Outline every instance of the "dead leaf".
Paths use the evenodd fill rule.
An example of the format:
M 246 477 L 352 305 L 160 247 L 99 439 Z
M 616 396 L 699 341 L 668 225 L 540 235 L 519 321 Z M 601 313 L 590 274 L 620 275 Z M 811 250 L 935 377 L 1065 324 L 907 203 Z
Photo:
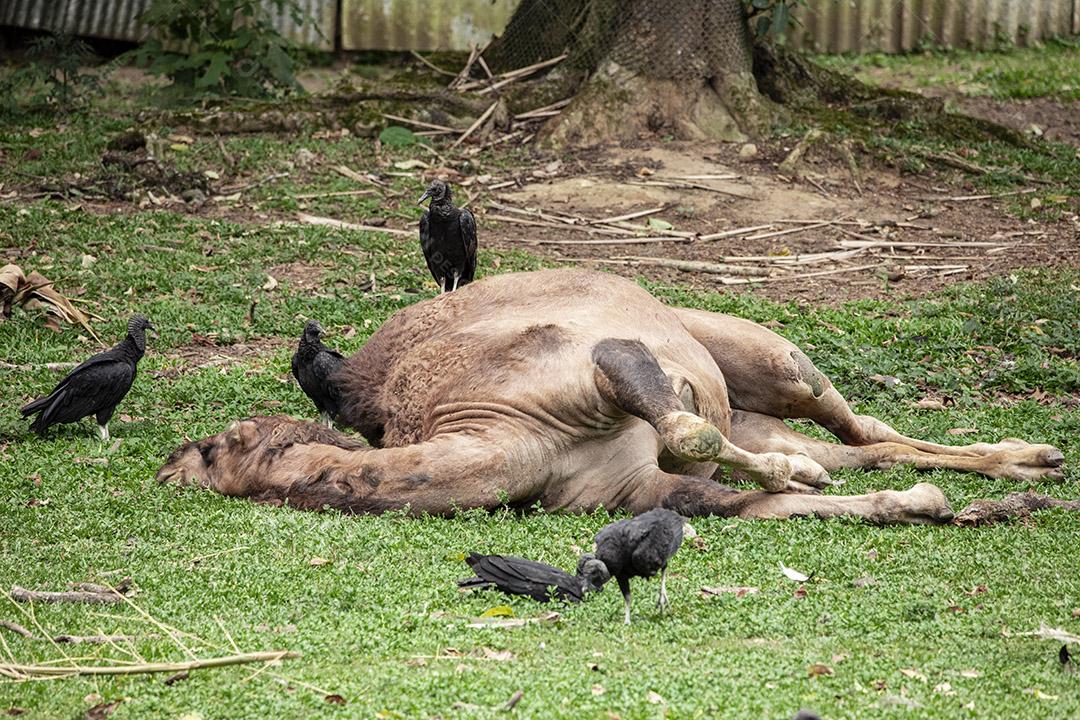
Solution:
M 951 683 L 944 682 L 937 685 L 933 688 L 934 692 L 949 696 L 957 694 L 952 689 Z
M 877 582 L 875 578 L 869 576 L 866 576 L 855 579 L 852 582 L 853 587 L 857 588 L 861 588 L 871 586 L 877 584 Z
M 913 668 L 903 668 L 898 671 L 905 676 L 911 678 L 916 679 L 924 683 L 928 681 L 926 676 L 918 670 Z
M 309 565 L 314 567 L 318 567 L 326 565 L 331 563 L 332 561 L 328 559 L 316 556 L 309 559 Z
M 170 676 L 163 681 L 166 686 L 171 686 L 175 684 L 184 680 L 188 679 L 189 675 L 188 671 L 181 671 Z
M 983 585 L 976 585 L 969 591 L 965 594 L 975 597 L 974 596 L 988 592 L 987 586 Z
M 594 696 L 599 696 L 605 694 L 605 688 L 599 684 L 595 684 L 591 687 L 591 691 Z
M 799 586 L 793 594 L 794 599 L 804 599 L 807 595 L 807 591 L 804 586 Z
M 421 168 L 427 169 L 431 166 L 427 163 L 418 159 L 411 159 L 408 160 L 396 162 L 392 165 L 397 169 L 404 170 L 409 170 Z
M 483 647 L 479 649 L 480 656 L 484 659 L 501 662 L 511 661 L 515 658 L 512 652 L 508 650 L 496 650 L 489 647 Z
M 940 400 L 932 398 L 924 398 L 914 403 L 915 408 L 930 410 L 944 410 L 946 405 Z
M 117 700 L 110 703 L 99 703 L 90 708 L 84 715 L 85 720 L 103 720 L 113 713 L 123 700 Z
M 26 708 L 22 708 L 17 706 L 10 706 L 4 713 L 10 716 L 18 716 L 23 714 L 27 712 Z
M 80 262 L 82 268 L 85 269 L 89 268 L 98 260 L 95 256 L 88 254 L 82 254 Z
M 523 690 L 516 690 L 504 706 L 504 709 L 508 711 L 513 710 L 513 709 L 523 697 Z
M 652 704 L 661 704 L 666 703 L 665 699 L 660 695 L 653 691 L 649 691 L 646 696 L 647 701 Z
M 973 669 L 968 670 L 963 670 L 959 672 L 960 676 L 967 678 L 978 678 L 983 676 L 983 672 Z
M 502 606 L 495 606 L 482 613 L 480 617 L 484 618 L 499 617 L 513 617 L 514 613 L 511 607 L 504 605 Z
M 345 698 L 338 694 L 329 694 L 324 697 L 324 701 L 329 704 L 344 705 L 348 703 Z
M 784 575 L 791 580 L 800 583 L 808 581 L 811 577 L 807 575 L 791 568 L 786 567 L 781 561 L 779 565 Z
M 760 591 L 757 587 L 743 586 L 702 586 L 701 591 L 703 597 L 712 596 L 718 596 L 726 594 L 732 594 L 737 598 L 741 598 L 751 594 L 756 594 Z
M 1058 696 L 1045 693 L 1039 689 L 1035 688 L 1029 688 L 1025 690 L 1025 692 L 1032 695 L 1037 699 L 1041 700 L 1054 701 L 1059 700 Z
M 265 283 L 260 288 L 265 291 L 271 291 L 275 289 L 278 285 L 278 281 L 271 275 L 267 275 L 267 279 Z
M 876 560 L 878 556 L 876 549 L 870 549 L 866 554 L 867 560 Z
M 902 384 L 902 381 L 893 376 L 874 374 L 868 378 L 883 385 L 887 388 L 891 388 Z
M 834 670 L 827 665 L 820 663 L 815 663 L 808 666 L 807 672 L 809 677 L 830 676 L 834 675 Z
M 958 435 L 971 434 L 979 431 L 975 428 L 952 428 L 947 430 L 947 434 L 955 436 Z

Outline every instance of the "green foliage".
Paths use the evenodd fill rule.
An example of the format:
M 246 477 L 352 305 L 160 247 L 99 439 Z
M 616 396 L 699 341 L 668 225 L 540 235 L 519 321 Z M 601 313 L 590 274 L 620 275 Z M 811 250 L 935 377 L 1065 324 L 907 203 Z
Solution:
M 391 125 L 382 130 L 379 136 L 379 140 L 386 145 L 405 147 L 416 143 L 417 139 L 414 133 L 410 130 L 404 127 Z
M 756 37 L 762 39 L 769 37 L 774 39 L 782 38 L 790 27 L 799 23 L 792 13 L 796 7 L 806 5 L 806 0 L 744 0 L 745 12 Z
M 98 76 L 92 72 L 79 71 L 94 59 L 93 50 L 84 42 L 68 34 L 49 34 L 33 40 L 27 52 L 28 64 L 13 71 L 0 81 L 0 113 L 15 114 L 25 111 L 50 111 L 68 113 L 81 109 L 99 89 Z
M 152 73 L 170 79 L 169 93 L 179 97 L 216 96 L 263 97 L 279 95 L 301 89 L 293 76 L 296 66 L 294 44 L 278 32 L 272 21 L 271 8 L 280 13 L 287 12 L 298 26 L 308 20 L 297 0 L 223 0 L 219 2 L 203 2 L 199 0 L 154 0 L 140 20 L 153 29 L 156 35 L 132 53 L 133 59 Z

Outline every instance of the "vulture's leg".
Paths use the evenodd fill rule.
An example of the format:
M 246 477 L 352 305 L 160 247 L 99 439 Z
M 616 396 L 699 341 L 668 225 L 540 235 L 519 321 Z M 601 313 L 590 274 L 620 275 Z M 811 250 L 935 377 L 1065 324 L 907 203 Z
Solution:
M 631 595 L 629 579 L 628 578 L 618 577 L 617 581 L 624 600 L 624 625 L 631 625 Z
M 456 269 L 453 273 L 453 283 L 452 290 L 455 291 L 458 289 L 458 285 L 460 277 L 460 273 Z
M 108 428 L 108 424 L 115 411 L 115 406 L 113 407 L 107 408 L 97 413 L 95 418 L 98 425 L 100 438 L 102 442 L 108 442 L 110 438 L 110 434 Z
M 445 433 L 422 443 L 402 447 L 370 449 L 346 435 L 314 423 L 278 417 L 257 417 L 234 423 L 226 432 L 187 444 L 174 452 L 157 474 L 158 480 L 200 485 L 230 496 L 248 497 L 256 501 L 314 510 L 332 508 L 349 513 L 373 513 L 403 509 L 415 514 L 449 515 L 463 508 L 493 508 L 529 498 L 536 478 L 509 465 L 509 454 L 492 434 Z
M 660 578 L 660 591 L 658 601 L 658 609 L 663 610 L 668 606 L 669 602 L 666 590 L 666 566 L 661 569 Z
M 859 517 L 876 524 L 940 524 L 952 520 L 953 514 L 943 493 L 933 485 L 920 483 L 905 491 L 886 490 L 864 495 L 828 495 L 797 493 L 771 493 L 760 491 L 740 491 L 725 487 L 710 479 L 665 473 L 658 468 L 651 483 L 646 483 L 624 504 L 631 512 L 641 512 L 659 506 L 666 507 L 688 517 L 715 515 L 725 517 L 780 519 L 805 516 L 829 517 L 846 516 Z
M 1030 481 L 1043 478 L 1061 478 L 1062 451 L 1050 445 L 1034 445 L 1011 437 L 996 443 L 980 443 L 964 446 L 946 446 L 906 437 L 882 421 L 867 415 L 856 415 L 829 380 L 797 346 L 764 327 L 740 318 L 695 310 L 675 309 L 685 328 L 712 354 L 724 377 L 732 408 L 780 418 L 808 418 L 828 429 L 845 444 L 860 446 L 887 443 L 903 446 L 922 454 L 970 457 L 994 456 L 985 466 L 993 477 Z M 972 467 L 977 473 L 985 470 Z
M 842 445 L 811 438 L 795 431 L 779 419 L 770 416 L 742 411 L 733 411 L 730 440 L 745 450 L 758 453 L 773 452 L 807 455 L 829 471 L 844 468 L 886 469 L 898 465 L 911 465 L 919 469 L 946 469 L 975 472 L 994 478 L 1016 478 L 1020 475 L 1025 475 L 1024 479 L 1034 480 L 1043 477 L 1061 477 L 1060 470 L 1046 470 L 1056 462 L 1060 466 L 1062 456 L 1054 450 L 1033 446 L 1020 450 L 1003 450 L 990 454 L 977 456 L 929 453 L 897 442 L 881 442 L 864 445 Z
M 595 381 L 602 397 L 621 410 L 648 422 L 657 432 L 670 452 L 682 459 L 694 462 L 718 463 L 743 472 L 770 492 L 778 492 L 788 488 L 825 487 L 831 482 L 823 468 L 808 457 L 799 455 L 788 456 L 778 453 L 753 454 L 730 443 L 716 427 L 701 417 L 685 411 L 669 380 L 650 351 L 637 340 L 605 339 L 594 347 L 592 355 L 596 364 Z

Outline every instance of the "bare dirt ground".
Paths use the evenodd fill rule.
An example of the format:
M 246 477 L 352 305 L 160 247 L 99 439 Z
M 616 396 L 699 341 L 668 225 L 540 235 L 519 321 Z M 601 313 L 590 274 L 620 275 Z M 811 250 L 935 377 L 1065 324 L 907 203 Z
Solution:
M 802 180 L 783 177 L 776 167 L 791 148 L 779 142 L 760 147 L 758 156 L 746 162 L 737 158 L 738 147 L 665 143 L 639 150 L 614 149 L 589 159 L 589 172 L 569 172 L 501 194 L 483 207 L 484 244 L 522 248 L 559 262 L 602 266 L 626 275 L 705 288 L 755 292 L 771 298 L 835 302 L 852 298 L 923 294 L 960 280 L 977 279 L 1023 267 L 1045 267 L 1071 263 L 1080 235 L 1076 218 L 1053 222 L 1022 221 L 1005 211 L 1004 203 L 1025 201 L 1023 195 L 955 200 L 980 194 L 947 178 L 906 179 L 891 173 L 862 171 L 858 190 L 846 168 L 841 170 L 810 155 Z M 564 223 L 559 217 L 602 218 L 659 207 L 662 212 L 629 221 L 641 225 L 654 217 L 700 237 L 752 227 L 760 228 L 711 241 L 698 239 L 624 245 L 635 238 L 595 234 L 595 226 Z M 736 265 L 735 272 L 691 272 L 651 264 L 674 260 Z M 501 207 L 538 211 L 534 218 L 511 213 Z M 641 184 L 652 182 L 700 185 L 692 188 Z M 751 281 L 742 268 L 767 273 Z M 664 236 L 663 229 L 651 228 L 644 235 Z M 497 217 L 543 223 L 526 225 Z M 736 175 L 728 181 L 708 177 Z M 567 161 L 563 165 L 572 171 L 578 165 Z

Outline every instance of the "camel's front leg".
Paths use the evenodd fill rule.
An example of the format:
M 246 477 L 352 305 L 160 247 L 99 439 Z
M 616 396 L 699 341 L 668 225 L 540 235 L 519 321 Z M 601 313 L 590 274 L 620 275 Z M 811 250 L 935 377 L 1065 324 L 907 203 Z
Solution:
M 285 503 L 300 509 L 334 508 L 349 513 L 376 513 L 403 508 L 413 513 L 449 514 L 458 509 L 479 507 L 492 508 L 517 498 L 522 483 L 528 480 L 527 468 L 511 473 L 504 453 L 489 439 L 473 436 L 447 434 L 419 444 L 397 448 L 371 449 L 360 446 L 347 436 L 315 424 L 281 417 L 258 417 L 236 423 L 226 432 L 189 444 L 176 451 L 158 473 L 158 480 L 199 484 L 227 495 L 247 497 L 260 502 Z
M 609 339 L 599 342 L 593 350 L 593 359 L 596 364 L 596 383 L 602 397 L 621 410 L 644 420 L 654 427 L 670 452 L 684 460 L 701 463 L 716 463 L 744 473 L 770 492 L 789 490 L 803 491 L 831 484 L 827 472 L 810 457 L 772 452 L 758 454 L 746 451 L 731 443 L 716 426 L 695 414 L 687 412 L 668 379 L 652 354 L 642 343 L 634 340 Z

